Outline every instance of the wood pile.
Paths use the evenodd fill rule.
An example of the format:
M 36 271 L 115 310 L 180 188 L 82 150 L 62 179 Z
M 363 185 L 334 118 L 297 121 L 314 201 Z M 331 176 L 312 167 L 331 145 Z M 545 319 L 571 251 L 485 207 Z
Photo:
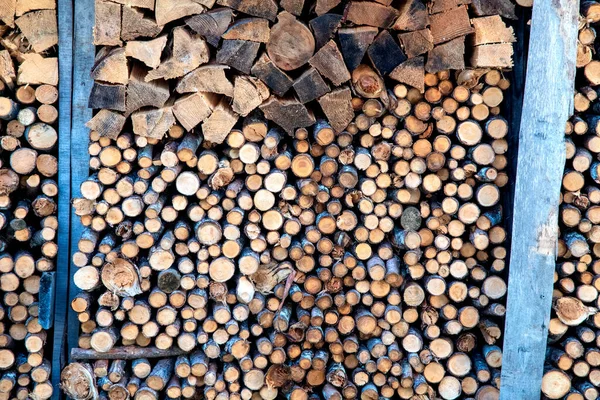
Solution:
M 600 181 L 599 177 L 600 133 L 600 103 L 598 99 L 600 80 L 600 63 L 596 51 L 600 41 L 597 37 L 597 28 L 600 21 L 600 3 L 593 1 L 582 1 L 577 54 L 577 75 L 574 98 L 574 114 L 566 125 L 566 163 L 563 178 L 559 222 L 558 260 L 556 265 L 552 317 L 550 321 L 545 371 L 542 384 L 542 391 L 545 397 L 551 399 L 597 399 L 600 395 L 600 317 L 598 312 L 600 284 L 598 277 L 600 273 Z
M 286 0 L 165 0 L 97 1 L 94 37 L 98 47 L 89 106 L 98 110 L 90 122 L 90 173 L 73 205 L 85 228 L 73 257 L 75 283 L 82 291 L 70 303 L 80 322 L 79 346 L 71 354 L 73 362 L 62 373 L 62 388 L 76 400 L 185 398 L 228 399 L 372 399 L 397 396 L 403 399 L 498 398 L 505 293 L 506 232 L 503 226 L 502 192 L 507 183 L 508 124 L 501 112 L 509 82 L 499 68 L 510 67 L 514 34 L 501 17 L 515 17 L 511 1 L 411 0 L 396 6 L 394 1 Z
M 0 306 L 0 399 L 48 399 L 54 394 L 50 378 L 51 372 L 52 340 L 53 271 L 57 249 L 57 139 L 58 64 L 56 46 L 58 42 L 56 5 L 54 1 L 24 1 L 4 1 L 0 5 L 0 178 L 0 289 L 2 293 Z

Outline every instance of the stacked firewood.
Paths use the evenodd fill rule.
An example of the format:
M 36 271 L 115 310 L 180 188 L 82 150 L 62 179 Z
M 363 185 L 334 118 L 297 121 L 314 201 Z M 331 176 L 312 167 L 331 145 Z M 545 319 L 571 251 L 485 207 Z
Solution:
M 599 41 L 595 35 L 600 18 L 600 3 L 593 1 L 582 1 L 578 41 L 577 62 L 578 69 L 574 99 L 575 112 L 566 127 L 566 162 L 563 179 L 559 221 L 560 236 L 553 297 L 553 311 L 550 323 L 546 365 L 542 389 L 543 394 L 549 399 L 597 399 L 600 395 L 600 339 L 600 317 L 598 313 L 600 284 L 598 277 L 600 273 L 600 195 L 599 163 L 600 145 L 600 102 L 598 98 L 600 79 L 600 63 L 596 51 Z
M 0 4 L 0 149 L 0 289 L 2 293 L 0 307 L 0 399 L 49 399 L 54 391 L 50 381 L 52 350 L 47 347 L 51 342 L 53 283 L 54 262 L 57 252 L 57 146 L 58 61 L 56 57 L 56 46 L 58 42 L 56 5 L 52 1 L 10 1 Z
M 99 110 L 90 122 L 90 171 L 73 206 L 85 227 L 73 258 L 75 284 L 83 291 L 70 302 L 80 323 L 79 347 L 70 354 L 73 361 L 62 373 L 62 386 L 72 399 L 112 398 L 158 399 L 203 396 L 208 399 L 341 398 L 497 398 L 502 360 L 501 341 L 505 296 L 506 232 L 503 226 L 502 191 L 507 183 L 508 125 L 501 108 L 510 83 L 496 67 L 510 67 L 514 35 L 501 16 L 514 17 L 514 5 L 507 1 L 408 1 L 398 8 L 390 1 L 318 1 L 148 0 L 120 2 L 96 1 L 95 42 L 98 46 L 89 106 Z M 469 64 L 481 68 L 465 69 L 465 42 L 472 46 Z

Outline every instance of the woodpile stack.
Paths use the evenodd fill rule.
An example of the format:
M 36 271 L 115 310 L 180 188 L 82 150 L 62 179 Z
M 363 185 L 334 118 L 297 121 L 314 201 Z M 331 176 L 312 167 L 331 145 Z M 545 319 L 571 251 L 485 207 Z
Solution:
M 0 172 L 0 288 L 2 292 L 0 306 L 0 399 L 49 399 L 54 390 L 50 381 L 52 348 L 51 338 L 53 291 L 53 274 L 55 258 L 57 254 L 57 140 L 58 61 L 56 57 L 56 46 L 58 42 L 56 5 L 54 1 L 24 1 L 4 1 L 0 6 Z
M 597 399 L 600 395 L 600 313 L 598 313 L 600 284 L 598 277 L 600 273 L 600 180 L 599 176 L 600 134 L 600 102 L 598 98 L 600 79 L 600 64 L 596 49 L 600 43 L 596 32 L 600 17 L 600 3 L 593 1 L 582 1 L 578 40 L 577 63 L 578 67 L 574 98 L 575 113 L 566 126 L 566 163 L 563 178 L 559 222 L 560 235 L 553 296 L 553 311 L 550 323 L 546 364 L 542 387 L 543 394 L 550 399 Z
M 90 173 L 73 205 L 85 228 L 73 258 L 75 283 L 82 291 L 70 303 L 80 322 L 79 348 L 72 350 L 72 363 L 62 372 L 62 387 L 76 400 L 185 398 L 228 399 L 373 399 L 398 396 L 403 399 L 498 398 L 505 293 L 506 232 L 503 226 L 502 191 L 507 184 L 508 124 L 501 111 L 509 81 L 498 68 L 510 67 L 514 34 L 501 17 L 515 17 L 511 1 L 403 1 L 312 1 L 167 0 L 97 1 L 94 37 L 98 47 L 89 106 L 98 110 L 90 123 Z

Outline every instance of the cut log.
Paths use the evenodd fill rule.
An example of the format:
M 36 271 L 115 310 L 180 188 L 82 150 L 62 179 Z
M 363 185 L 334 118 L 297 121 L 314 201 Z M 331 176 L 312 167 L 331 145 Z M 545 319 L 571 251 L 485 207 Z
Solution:
M 122 22 L 120 32 L 121 39 L 125 41 L 134 40 L 138 38 L 153 38 L 159 35 L 163 28 L 162 26 L 158 25 L 154 19 L 145 17 L 143 12 L 132 7 L 122 7 Z
M 383 95 L 386 90 L 385 85 L 383 80 L 372 68 L 365 64 L 362 64 L 352 71 L 352 82 L 355 92 L 361 96 L 368 98 L 377 98 Z
M 474 33 L 471 38 L 472 44 L 476 46 L 484 44 L 509 43 L 515 42 L 516 38 L 514 34 L 513 28 L 506 25 L 500 16 L 496 15 L 494 16 L 470 19 L 473 25 Z
M 307 26 L 300 22 L 290 13 L 283 11 L 278 16 L 278 22 L 272 27 L 269 41 L 267 44 L 267 52 L 270 58 L 276 66 L 285 71 L 294 70 L 306 64 L 315 51 L 315 40 Z
M 219 97 L 213 93 L 204 93 L 200 92 L 191 94 L 181 97 L 175 101 L 173 108 L 173 112 L 178 121 L 186 130 L 190 131 L 192 129 L 211 115 L 213 110 L 219 102 Z
M 225 71 L 229 69 L 229 67 L 225 65 L 211 64 L 200 66 L 200 67 L 182 77 L 178 82 L 175 90 L 179 93 L 204 92 L 223 94 L 229 97 L 233 97 L 233 84 L 226 78 Z
M 246 116 L 255 109 L 267 99 L 269 98 L 270 94 L 268 87 L 263 82 L 256 78 L 237 76 L 235 79 L 234 93 L 233 94 L 232 110 L 242 116 Z
M 251 73 L 266 83 L 275 94 L 282 97 L 293 85 L 293 80 L 284 72 L 275 65 L 270 59 L 266 53 L 263 53 L 258 59 L 251 69 Z
M 382 28 L 388 28 L 392 26 L 398 17 L 398 11 L 393 7 L 383 5 L 376 2 L 366 1 L 351 1 L 348 6 L 346 13 L 346 19 L 358 25 L 364 25 Z
M 125 103 L 126 87 L 123 85 L 115 85 L 105 84 L 98 82 L 94 82 L 90 95 L 88 103 L 88 108 L 97 109 L 105 108 L 110 110 L 121 111 L 125 112 Z
M 347 81 L 351 78 L 350 74 L 344 62 L 343 57 L 336 44 L 332 39 L 325 45 L 309 60 L 309 64 L 317 70 L 321 75 L 330 80 L 336 87 Z
M 348 69 L 352 71 L 360 64 L 368 48 L 371 44 L 378 33 L 378 29 L 371 27 L 356 27 L 354 28 L 343 28 L 338 30 L 338 35 L 344 60 Z
M 433 42 L 433 38 L 429 29 L 425 29 L 416 31 L 405 33 L 398 35 L 399 40 L 403 47 L 406 55 L 409 59 L 420 55 L 428 52 L 432 50 L 434 46 Z
M 268 19 L 269 20 L 274 21 L 277 15 L 277 3 L 273 0 L 217 0 L 217 4 L 228 7 L 249 15 Z
M 186 20 L 186 24 L 198 34 L 204 37 L 208 43 L 217 48 L 222 35 L 230 25 L 233 18 L 233 14 L 230 8 L 219 8 L 205 13 L 196 15 Z
M 141 65 L 134 65 L 131 71 L 127 87 L 126 110 L 126 116 L 143 107 L 150 106 L 159 108 L 164 106 L 170 96 L 169 87 L 166 81 L 162 80 L 155 80 L 147 83 L 145 79 L 147 72 Z
M 407 57 L 388 31 L 382 31 L 371 44 L 368 49 L 368 56 L 374 66 L 382 76 L 386 75 L 393 71 L 396 67 L 407 59 Z
M 429 14 L 425 5 L 422 0 L 408 0 L 403 3 L 399 10 L 399 16 L 394 24 L 393 29 L 403 31 L 413 31 L 425 29 L 429 26 Z
M 203 13 L 206 9 L 204 6 L 193 0 L 156 0 L 155 9 L 155 13 L 156 23 L 159 25 L 164 25 L 181 18 L 191 15 Z
M 331 91 L 328 85 L 323 79 L 316 69 L 311 67 L 307 70 L 295 80 L 293 86 L 298 98 L 301 103 L 307 103 Z
M 354 111 L 352 107 L 352 97 L 350 89 L 347 87 L 341 87 L 319 98 L 318 101 L 330 124 L 336 133 L 343 131 L 354 118 Z
M 267 119 L 271 120 L 283 128 L 286 132 L 291 133 L 297 128 L 310 126 L 316 122 L 313 113 L 297 100 L 293 98 L 281 98 L 272 95 L 270 98 L 259 107 Z
M 86 123 L 86 127 L 97 132 L 100 136 L 107 137 L 114 140 L 120 133 L 125 123 L 125 118 L 122 114 L 108 110 L 100 110 L 91 120 Z
M 111 49 L 106 47 L 101 50 L 97 55 L 91 74 L 93 80 L 108 83 L 125 85 L 128 83 L 129 73 L 127 60 L 124 48 L 115 48 Z
M 250 74 L 251 68 L 260 47 L 260 43 L 251 41 L 235 40 L 223 40 L 221 48 L 217 51 L 216 59 L 217 63 L 228 65 L 246 74 Z
M 319 49 L 335 36 L 335 34 L 340 26 L 343 16 L 338 14 L 334 14 L 328 13 L 315 18 L 310 21 L 309 25 L 313 33 L 315 40 L 316 49 Z
M 147 66 L 151 68 L 156 68 L 160 65 L 162 53 L 167 43 L 167 36 L 162 36 L 153 40 L 145 41 L 127 41 L 125 48 L 125 54 L 127 57 L 131 57 L 143 62 Z
M 467 35 L 473 32 L 468 13 L 466 7 L 460 6 L 458 8 L 430 16 L 430 29 L 434 44 L 438 44 L 446 42 L 459 37 Z
M 269 21 L 262 18 L 245 18 L 236 21 L 222 36 L 223 39 L 232 40 L 252 41 L 262 43 L 268 43 L 270 35 Z
M 327 13 L 341 3 L 341 0 L 317 0 L 316 4 L 315 9 L 316 14 L 320 16 L 323 15 Z
M 459 70 L 465 68 L 464 58 L 465 48 L 465 37 L 460 37 L 458 38 L 443 44 L 436 46 L 433 50 L 428 53 L 427 62 L 425 68 L 427 72 L 434 73 L 444 70 L 451 69 L 455 69 Z
M 202 125 L 202 130 L 205 140 L 215 144 L 219 144 L 222 143 L 235 125 L 239 117 L 230 107 L 229 102 L 226 98 L 222 98 L 220 102 L 215 106 L 212 113 L 209 118 L 204 121 Z
M 153 109 L 136 111 L 131 115 L 131 119 L 133 127 L 133 131 L 136 135 L 156 139 L 161 139 L 165 134 L 176 122 L 173 114 L 172 107 L 165 106 L 159 109 Z
M 121 35 L 121 5 L 112 2 L 101 0 L 95 0 L 95 24 L 93 30 L 93 44 L 103 46 L 122 46 Z
M 53 46 L 58 45 L 58 37 L 57 16 L 55 10 L 42 10 L 40 11 L 30 12 L 17 19 L 15 22 L 33 48 L 37 52 L 43 52 Z
M 208 46 L 202 36 L 190 34 L 185 27 L 178 27 L 173 30 L 173 45 L 171 55 L 155 69 L 150 71 L 147 75 L 145 79 L 149 81 L 157 79 L 171 79 L 180 77 L 190 72 L 198 67 L 202 64 L 207 63 L 210 57 Z
M 513 68 L 513 46 L 509 43 L 502 43 L 500 44 L 490 44 L 477 46 L 473 48 L 473 52 L 470 61 L 471 66 L 477 68 Z
M 399 82 L 407 84 L 417 89 L 422 93 L 425 91 L 425 60 L 423 56 L 410 59 L 399 65 L 389 74 L 389 77 Z

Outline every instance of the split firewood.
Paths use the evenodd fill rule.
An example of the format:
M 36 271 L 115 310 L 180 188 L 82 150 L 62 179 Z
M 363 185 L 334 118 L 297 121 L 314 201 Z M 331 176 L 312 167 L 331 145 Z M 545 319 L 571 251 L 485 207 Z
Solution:
M 78 345 L 71 354 L 74 364 L 63 372 L 63 386 L 73 398 L 117 398 L 302 399 L 402 398 L 498 398 L 506 292 L 506 233 L 501 199 L 508 184 L 509 123 L 501 116 L 509 82 L 497 68 L 466 69 L 471 47 L 501 44 L 476 18 L 471 2 L 461 1 L 315 1 L 201 0 L 173 1 L 120 0 L 101 7 L 121 8 L 120 44 L 98 44 L 90 106 L 98 107 L 90 123 L 89 173 L 73 206 L 85 229 L 73 254 L 74 282 L 82 291 L 70 302 L 80 324 Z M 7 193 L 33 169 L 52 138 L 27 145 L 26 162 L 13 161 L 17 169 L 5 175 Z M 24 140 L 43 128 L 37 120 L 22 129 Z M 110 42 L 111 29 L 100 18 L 97 33 Z M 53 207 L 42 197 L 32 207 L 42 214 Z M 29 116 L 6 101 L 5 115 Z M 563 316 L 576 320 L 595 311 L 586 304 L 582 314 Z M 587 248 L 578 237 L 573 247 L 584 254 Z M 19 228 L 19 238 L 38 234 Z M 17 282 L 5 277 L 7 290 Z M 481 40 L 472 43 L 473 30 Z
M 4 398 L 24 399 L 28 398 L 49 399 L 56 393 L 51 381 L 52 351 L 48 349 L 48 340 L 53 334 L 55 285 L 56 275 L 54 271 L 58 248 L 57 242 L 58 222 L 58 134 L 56 122 L 58 118 L 58 63 L 56 46 L 58 42 L 56 1 L 8 1 L 0 5 L 0 17 L 5 24 L 0 31 L 1 40 L 5 50 L 0 52 L 0 118 L 2 122 L 0 165 L 0 286 L 3 294 L 0 304 L 0 368 L 3 372 L 0 378 L 0 392 Z M 119 97 L 120 87 L 108 88 L 101 81 L 95 87 L 90 102 L 110 109 L 122 109 L 123 103 Z

